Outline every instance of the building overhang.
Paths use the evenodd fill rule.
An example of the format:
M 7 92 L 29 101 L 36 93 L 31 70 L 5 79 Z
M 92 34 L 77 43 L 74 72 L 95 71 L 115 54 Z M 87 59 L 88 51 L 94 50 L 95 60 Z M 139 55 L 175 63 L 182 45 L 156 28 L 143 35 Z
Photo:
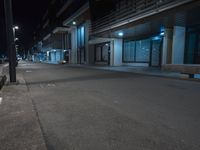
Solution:
M 177 8 L 183 6 L 190 7 L 191 3 L 196 3 L 198 6 L 200 2 L 192 0 L 183 0 L 178 2 L 175 1 L 168 5 L 154 9 L 153 10 L 142 13 L 140 15 L 134 16 L 122 21 L 112 25 L 105 27 L 100 28 L 102 29 L 98 29 L 93 32 L 93 35 L 101 34 L 106 32 L 108 31 L 112 31 L 118 28 L 122 28 L 123 26 L 127 26 L 131 24 L 140 24 L 141 22 L 145 22 L 146 19 L 148 21 L 152 16 L 152 18 L 156 16 L 174 9 L 175 11 L 176 9 Z M 169 16 L 168 15 L 167 13 L 165 17 Z M 111 18 L 114 16 L 108 16 Z
M 89 8 L 89 2 L 88 2 L 79 9 L 70 17 L 68 18 L 64 21 L 63 22 L 63 26 L 67 26 L 68 25 L 72 22 L 78 17 L 88 10 Z
M 88 41 L 90 42 L 88 42 L 90 45 L 103 43 L 109 42 L 114 40 L 114 38 L 106 38 L 96 37 L 94 38 Z
M 68 0 L 58 12 L 57 11 L 56 17 L 59 17 L 70 5 L 73 1 L 74 0 Z
M 43 39 L 43 41 L 48 40 L 46 39 L 50 38 L 51 34 L 50 33 L 46 35 Z
M 58 33 L 64 33 L 70 31 L 70 28 L 64 27 L 57 27 L 55 28 L 54 28 L 52 32 L 53 34 Z M 44 41 L 51 37 L 51 33 L 47 34 L 43 39 L 43 41 Z
M 66 32 L 70 31 L 70 28 L 64 27 L 57 27 L 51 32 L 54 34 L 60 32 Z

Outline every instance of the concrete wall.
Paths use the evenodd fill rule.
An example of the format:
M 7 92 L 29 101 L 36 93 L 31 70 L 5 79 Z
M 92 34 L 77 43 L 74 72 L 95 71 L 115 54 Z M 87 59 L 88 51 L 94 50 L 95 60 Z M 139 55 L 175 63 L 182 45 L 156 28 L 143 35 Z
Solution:
M 184 57 L 185 41 L 186 31 L 185 27 L 183 27 L 175 26 L 173 32 L 173 38 L 172 53 L 172 64 L 183 64 L 184 62 Z
M 171 28 L 165 28 L 165 34 L 163 40 L 163 44 L 162 55 L 162 59 L 161 57 L 162 61 L 162 65 L 167 64 L 171 64 L 172 58 L 171 59 L 172 51 L 173 35 L 173 29 Z

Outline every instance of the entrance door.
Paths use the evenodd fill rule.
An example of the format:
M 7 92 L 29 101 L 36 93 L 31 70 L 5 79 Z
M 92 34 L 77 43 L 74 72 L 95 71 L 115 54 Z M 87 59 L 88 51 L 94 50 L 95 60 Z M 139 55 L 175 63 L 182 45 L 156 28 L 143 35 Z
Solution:
M 153 39 L 152 42 L 151 58 L 150 66 L 155 67 L 160 67 L 161 63 L 161 53 L 162 43 L 162 39 L 160 38 L 156 39 Z
M 104 65 L 110 65 L 110 43 L 104 43 L 102 44 L 97 44 L 95 47 L 95 64 Z

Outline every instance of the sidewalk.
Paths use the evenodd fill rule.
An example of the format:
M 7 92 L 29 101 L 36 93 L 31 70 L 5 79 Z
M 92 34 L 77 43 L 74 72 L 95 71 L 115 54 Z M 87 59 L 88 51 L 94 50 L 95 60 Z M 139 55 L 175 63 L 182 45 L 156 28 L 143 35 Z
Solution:
M 180 73 L 170 72 L 165 72 L 161 71 L 161 69 L 160 68 L 146 67 L 141 67 L 127 66 L 111 67 L 106 66 L 102 67 L 98 67 L 99 66 L 95 67 L 91 67 L 97 69 L 109 70 L 116 71 L 125 72 L 134 73 L 148 75 L 162 77 L 180 78 L 181 73 L 180 75 Z
M 88 65 L 72 64 L 74 65 L 70 64 L 66 64 L 66 66 L 78 67 L 82 67 L 94 69 L 108 70 L 113 71 L 126 72 L 139 74 L 143 75 L 147 75 L 159 77 L 163 77 L 172 78 L 180 79 L 197 80 L 198 82 L 198 79 L 191 79 L 184 77 L 185 76 L 180 73 L 176 72 L 171 72 L 163 71 L 159 68 L 153 67 L 145 67 L 129 66 L 118 66 L 114 67 L 110 66 L 98 66 Z
M 3 88 L 0 92 L 0 149 L 3 150 L 46 150 L 46 146 L 44 140 L 42 132 L 40 127 L 39 122 L 36 111 L 34 108 L 30 95 L 22 75 L 21 74 L 17 74 L 17 78 L 18 84 L 6 85 Z

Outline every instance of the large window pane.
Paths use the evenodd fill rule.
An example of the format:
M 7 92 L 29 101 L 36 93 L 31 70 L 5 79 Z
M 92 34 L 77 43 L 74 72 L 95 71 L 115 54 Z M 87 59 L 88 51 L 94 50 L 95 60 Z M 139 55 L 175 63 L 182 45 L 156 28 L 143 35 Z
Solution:
M 185 63 L 188 64 L 193 64 L 194 60 L 194 54 L 196 43 L 196 34 L 192 33 L 189 35 L 188 42 L 187 40 L 188 44 L 188 47 L 186 48 Z
M 80 35 L 81 33 L 81 46 L 83 47 L 85 44 L 85 37 L 84 39 L 85 35 L 85 30 L 84 26 L 81 26 L 80 33 L 81 31 Z
M 77 43 L 78 47 L 84 47 L 85 45 L 85 27 L 84 26 L 80 26 L 79 28 L 78 26 L 77 33 Z
M 133 41 L 127 41 L 129 42 L 124 42 L 124 47 L 123 60 L 126 61 L 134 61 L 135 46 L 135 42 Z
M 80 28 L 78 28 L 77 33 L 77 46 L 80 47 L 81 46 L 80 41 L 80 35 L 81 31 L 80 33 Z
M 136 61 L 139 62 L 149 62 L 150 54 L 150 39 L 144 39 L 146 40 L 142 40 L 136 41 Z

